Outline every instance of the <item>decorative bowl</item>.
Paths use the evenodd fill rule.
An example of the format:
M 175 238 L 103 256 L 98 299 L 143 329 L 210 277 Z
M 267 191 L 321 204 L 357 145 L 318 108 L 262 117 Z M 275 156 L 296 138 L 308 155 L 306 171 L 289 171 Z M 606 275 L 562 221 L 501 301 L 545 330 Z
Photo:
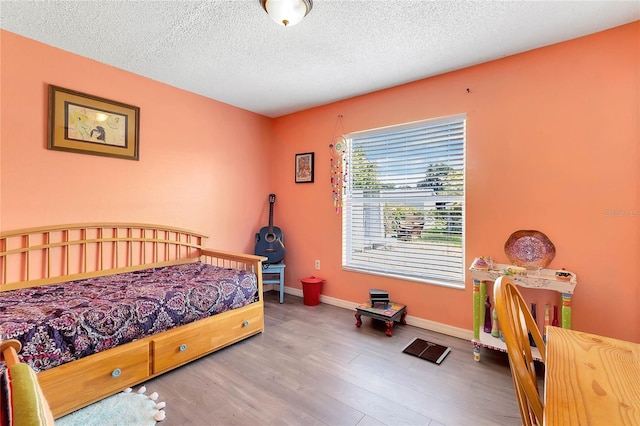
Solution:
M 511 234 L 505 244 L 505 253 L 512 264 L 530 269 L 545 268 L 551 263 L 555 256 L 555 246 L 544 233 L 534 230 L 520 230 Z

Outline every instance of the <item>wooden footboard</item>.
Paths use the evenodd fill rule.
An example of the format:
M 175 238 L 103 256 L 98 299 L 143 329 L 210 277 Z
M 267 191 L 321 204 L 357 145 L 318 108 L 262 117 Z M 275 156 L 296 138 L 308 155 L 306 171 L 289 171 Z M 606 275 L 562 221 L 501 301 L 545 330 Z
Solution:
M 203 248 L 205 236 L 191 231 L 155 225 L 110 224 L 85 224 L 38 228 L 0 233 L 0 291 L 68 281 L 174 264 L 198 261 L 217 266 L 246 270 L 256 274 L 258 282 L 258 296 L 256 301 L 248 305 L 74 361 L 39 373 L 38 380 L 56 418 L 227 346 L 264 330 L 263 286 L 261 273 L 263 257 Z

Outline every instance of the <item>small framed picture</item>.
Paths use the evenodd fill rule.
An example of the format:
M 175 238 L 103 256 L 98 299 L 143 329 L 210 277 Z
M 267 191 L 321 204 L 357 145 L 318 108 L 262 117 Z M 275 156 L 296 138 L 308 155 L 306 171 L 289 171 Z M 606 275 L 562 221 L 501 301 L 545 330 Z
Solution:
M 295 154 L 295 183 L 310 183 L 314 182 L 314 152 L 308 153 Z
M 49 90 L 49 134 L 48 149 L 55 150 L 112 157 L 133 160 L 139 160 L 139 108 L 119 102 L 50 85 Z

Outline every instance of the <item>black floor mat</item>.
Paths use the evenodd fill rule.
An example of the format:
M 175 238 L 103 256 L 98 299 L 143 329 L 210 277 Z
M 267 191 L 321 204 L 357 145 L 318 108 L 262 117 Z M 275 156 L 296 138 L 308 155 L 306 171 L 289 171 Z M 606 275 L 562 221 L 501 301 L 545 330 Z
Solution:
M 435 363 L 439 365 L 451 351 L 451 348 L 421 339 L 415 338 L 403 351 L 403 352 Z

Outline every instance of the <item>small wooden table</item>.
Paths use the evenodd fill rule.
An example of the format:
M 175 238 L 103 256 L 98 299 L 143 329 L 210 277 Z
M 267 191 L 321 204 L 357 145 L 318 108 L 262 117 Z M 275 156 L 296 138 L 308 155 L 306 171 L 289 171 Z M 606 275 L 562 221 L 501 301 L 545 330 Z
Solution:
M 388 336 L 392 336 L 394 323 L 396 320 L 406 325 L 406 305 L 398 304 L 394 302 L 390 302 L 385 305 L 377 302 L 373 308 L 371 302 L 367 302 L 356 307 L 356 326 L 359 327 L 362 325 L 361 316 L 366 316 L 386 322 L 386 329 L 385 334 Z
M 547 331 L 544 398 L 545 402 L 544 425 L 640 425 L 640 344 L 582 332 L 554 327 L 548 327 Z

